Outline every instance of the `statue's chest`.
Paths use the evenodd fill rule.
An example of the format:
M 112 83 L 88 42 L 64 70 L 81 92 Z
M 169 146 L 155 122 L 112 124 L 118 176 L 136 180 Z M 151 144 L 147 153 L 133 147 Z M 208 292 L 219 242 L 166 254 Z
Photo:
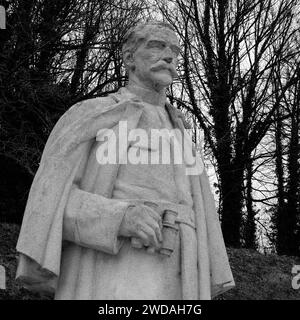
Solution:
M 138 124 L 138 128 L 146 130 L 157 129 L 173 129 L 173 126 L 166 110 L 165 107 L 157 106 L 145 103 L 144 106 L 142 115 Z

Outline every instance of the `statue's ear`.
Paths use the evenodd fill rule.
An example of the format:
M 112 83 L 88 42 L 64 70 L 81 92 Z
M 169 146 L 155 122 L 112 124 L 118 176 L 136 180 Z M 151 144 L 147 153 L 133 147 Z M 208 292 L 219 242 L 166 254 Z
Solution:
M 130 50 L 126 51 L 123 55 L 123 59 L 125 66 L 127 70 L 132 70 L 134 67 L 134 61 L 133 54 Z

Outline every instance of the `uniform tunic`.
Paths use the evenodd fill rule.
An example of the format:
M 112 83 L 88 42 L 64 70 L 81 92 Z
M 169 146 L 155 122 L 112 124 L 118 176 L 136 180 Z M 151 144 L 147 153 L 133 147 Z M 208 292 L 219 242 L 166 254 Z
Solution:
M 183 203 L 191 207 L 193 206 L 188 176 L 185 175 L 184 165 L 164 164 L 128 164 L 120 164 L 110 204 L 102 196 L 103 204 L 101 212 L 97 212 L 99 203 L 93 207 L 93 203 L 88 192 L 83 192 L 75 186 L 73 195 L 71 195 L 65 212 L 64 227 L 64 237 L 65 241 L 63 253 L 60 278 L 55 298 L 62 299 L 182 299 L 180 271 L 180 240 L 178 235 L 176 240 L 175 250 L 171 257 L 165 257 L 158 253 L 150 254 L 144 249 L 133 248 L 129 238 L 123 239 L 118 238 L 118 230 L 125 212 L 131 199 L 143 199 L 149 201 L 162 201 L 174 203 Z M 150 129 L 172 128 L 172 124 L 164 107 L 144 102 L 144 110 L 137 128 L 146 129 L 150 138 L 151 134 Z M 82 175 L 96 175 L 96 183 L 90 193 L 97 194 L 97 185 L 101 183 L 101 174 L 98 174 L 99 167 L 95 155 L 97 144 L 94 144 L 88 157 L 81 167 L 78 177 Z M 149 145 L 134 144 L 128 148 L 128 152 L 143 152 L 150 153 L 155 151 Z M 171 162 L 174 157 L 171 147 Z

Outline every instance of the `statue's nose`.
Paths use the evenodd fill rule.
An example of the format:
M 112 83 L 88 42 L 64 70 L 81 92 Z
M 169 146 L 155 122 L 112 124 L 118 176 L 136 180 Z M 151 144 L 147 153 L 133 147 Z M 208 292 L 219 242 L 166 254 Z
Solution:
M 168 64 L 172 63 L 173 59 L 173 53 L 171 49 L 169 49 L 171 48 L 167 46 L 164 51 L 163 58 L 163 60 L 167 62 Z

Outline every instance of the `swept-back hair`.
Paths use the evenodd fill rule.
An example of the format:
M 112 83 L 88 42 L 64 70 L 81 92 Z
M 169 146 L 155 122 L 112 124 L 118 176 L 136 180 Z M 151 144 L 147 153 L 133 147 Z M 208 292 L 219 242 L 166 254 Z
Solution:
M 140 23 L 128 30 L 126 34 L 125 35 L 123 44 L 122 49 L 123 56 L 125 52 L 130 51 L 133 53 L 139 46 L 147 37 L 150 34 L 156 29 L 156 30 L 160 28 L 163 29 L 163 28 L 167 28 L 174 32 L 175 32 L 174 28 L 169 24 L 165 22 L 153 20 L 150 20 L 144 23 Z

